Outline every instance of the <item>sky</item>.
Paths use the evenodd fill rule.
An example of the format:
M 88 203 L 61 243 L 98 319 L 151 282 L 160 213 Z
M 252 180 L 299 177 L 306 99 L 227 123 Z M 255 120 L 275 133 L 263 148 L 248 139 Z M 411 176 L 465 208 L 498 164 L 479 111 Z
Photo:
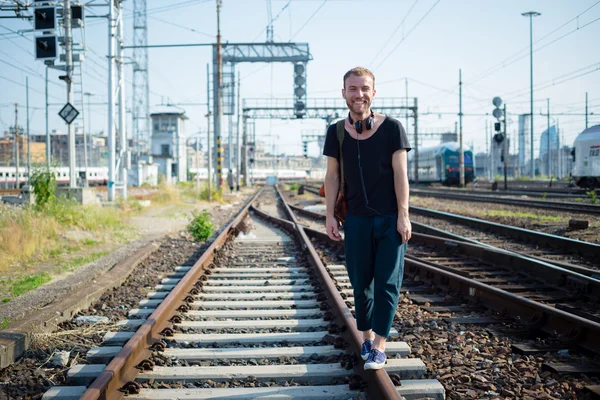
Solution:
M 313 60 L 308 63 L 307 88 L 308 98 L 340 98 L 343 73 L 355 66 L 368 67 L 375 75 L 377 92 L 371 107 L 376 111 L 378 98 L 404 97 L 408 86 L 408 96 L 419 98 L 419 132 L 453 131 L 459 113 L 459 68 L 462 72 L 463 131 L 465 144 L 473 145 L 477 152 L 486 150 L 486 128 L 492 121 L 492 98 L 499 95 L 507 105 L 509 137 L 516 135 L 518 114 L 530 112 L 529 18 L 520 14 L 529 11 L 538 11 L 542 15 L 533 19 L 533 53 L 535 154 L 539 153 L 539 137 L 547 125 L 547 103 L 549 97 L 552 122 L 558 120 L 562 140 L 569 145 L 585 127 L 585 94 L 589 99 L 589 127 L 600 122 L 600 0 L 510 0 L 504 1 L 444 0 L 271 0 L 275 42 L 308 43 Z M 212 62 L 211 47 L 148 49 L 151 112 L 186 110 L 186 135 L 206 131 L 206 105 L 192 105 L 206 102 L 206 65 Z M 25 81 L 29 78 L 30 130 L 32 134 L 45 134 L 44 64 L 33 57 L 33 32 L 13 33 L 32 29 L 31 21 L 16 19 L 0 19 L 0 133 L 14 123 L 14 102 L 19 103 L 20 125 L 24 126 L 26 94 Z M 216 39 L 216 0 L 148 0 L 148 44 L 213 43 Z M 107 131 L 107 19 L 88 18 L 85 30 L 86 58 L 84 65 L 85 91 L 93 92 L 91 111 L 92 132 Z M 221 27 L 223 42 L 265 42 L 268 21 L 267 0 L 222 0 Z M 242 98 L 292 98 L 293 71 L 290 63 L 238 64 Z M 301 132 L 324 133 L 324 120 L 258 120 L 256 124 L 257 139 L 268 143 L 267 150 L 290 155 L 302 155 Z M 65 130 L 65 123 L 56 115 L 66 100 L 66 90 L 58 71 L 50 70 L 50 129 Z M 133 35 L 133 0 L 124 3 L 125 43 L 131 46 Z M 131 108 L 132 68 L 126 65 L 127 109 Z M 89 7 L 87 15 L 105 15 L 108 7 Z M 315 141 L 308 145 L 309 156 L 317 156 L 322 152 Z M 420 140 L 420 146 L 435 145 L 439 139 Z M 412 122 L 408 121 L 409 140 L 414 141 Z M 75 42 L 82 42 L 82 31 L 75 30 Z M 15 15 L 7 11 L 0 11 L 0 16 Z M 129 115 L 127 132 L 132 132 Z M 126 49 L 126 56 L 132 56 L 132 49 Z M 95 0 L 93 4 L 106 4 L 101 0 Z M 2 6 L 13 2 L 0 0 Z M 179 106 L 164 107 L 168 103 Z

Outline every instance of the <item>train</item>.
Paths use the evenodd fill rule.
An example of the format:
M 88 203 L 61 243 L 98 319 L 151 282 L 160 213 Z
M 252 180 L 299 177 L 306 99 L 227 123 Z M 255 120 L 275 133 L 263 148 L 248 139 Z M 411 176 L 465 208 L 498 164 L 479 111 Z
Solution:
M 421 183 L 429 183 L 438 182 L 448 186 L 460 184 L 460 167 L 459 163 L 460 145 L 456 142 L 445 142 L 436 146 L 420 149 L 418 153 L 418 181 Z M 475 178 L 475 173 L 472 150 L 465 146 L 463 150 L 464 158 L 465 183 L 473 182 Z M 409 179 L 412 183 L 416 181 L 415 177 L 414 160 L 415 153 L 412 150 L 408 155 Z
M 588 189 L 593 189 L 600 188 L 600 125 L 594 125 L 580 133 L 575 139 L 572 153 L 574 160 L 572 175 L 573 180 L 577 186 Z
M 307 171 L 302 170 L 280 169 L 273 171 L 273 169 L 251 169 L 249 173 L 251 178 L 256 182 L 266 181 L 267 177 L 275 174 L 279 180 L 292 181 L 303 181 L 307 179 L 308 175 Z M 88 184 L 92 186 L 107 185 L 108 179 L 108 167 L 88 167 Z M 0 188 L 14 188 L 16 180 L 16 168 L 14 167 L 0 167 Z M 68 167 L 55 167 L 51 169 L 55 174 L 58 185 L 68 185 L 70 179 Z M 19 187 L 22 187 L 27 181 L 27 168 L 23 166 L 19 168 Z M 207 168 L 199 168 L 200 175 L 199 180 L 206 180 L 208 175 Z M 77 178 L 82 180 L 85 176 L 85 167 L 77 167 Z M 196 168 L 190 168 L 189 170 L 193 180 L 196 173 Z M 223 178 L 226 179 L 228 172 L 226 168 L 223 171 Z M 213 168 L 212 172 L 216 177 L 216 170 Z
M 108 167 L 88 167 L 88 184 L 93 186 L 100 185 L 106 185 L 108 181 Z M 0 167 L 0 188 L 14 188 L 17 179 L 16 174 L 16 167 L 12 166 Z M 70 179 L 68 167 L 51 167 L 51 171 L 55 172 L 56 180 L 58 185 L 67 185 Z M 27 182 L 28 176 L 28 171 L 26 166 L 21 166 L 19 169 L 19 174 L 18 178 L 19 182 L 19 187 L 21 187 Z M 85 176 L 85 167 L 78 167 L 76 174 L 79 179 L 83 179 Z

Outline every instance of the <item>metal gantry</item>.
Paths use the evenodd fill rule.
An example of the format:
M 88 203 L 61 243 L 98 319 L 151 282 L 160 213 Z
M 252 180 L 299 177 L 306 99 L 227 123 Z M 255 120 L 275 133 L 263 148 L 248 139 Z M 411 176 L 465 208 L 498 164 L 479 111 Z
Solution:
M 257 99 L 244 99 L 242 109 L 244 143 L 247 144 L 247 134 L 246 129 L 248 125 L 247 120 L 254 119 L 297 119 L 295 105 L 296 99 L 285 98 Z M 414 121 L 415 140 L 414 141 L 415 179 L 418 183 L 418 142 L 419 138 L 418 121 L 418 98 L 412 98 L 412 106 L 409 98 L 377 98 L 373 109 L 388 116 L 398 118 L 405 117 L 407 110 L 413 112 L 410 116 Z M 345 117 L 348 111 L 348 107 L 345 100 L 341 98 L 314 98 L 306 100 L 304 119 L 322 119 L 330 123 L 337 119 Z M 245 174 L 247 170 L 247 159 L 245 159 L 242 173 Z
M 220 44 L 220 30 L 217 44 L 213 45 L 213 71 L 214 75 L 213 84 L 213 113 L 215 130 L 214 134 L 217 151 L 217 188 L 220 189 L 222 182 L 221 164 L 222 160 L 221 135 L 222 129 L 222 118 L 225 106 L 223 102 L 225 84 L 222 73 L 224 64 L 230 64 L 231 78 L 229 85 L 235 83 L 235 64 L 245 62 L 291 62 L 294 66 L 294 85 L 292 107 L 294 118 L 306 118 L 307 92 L 306 87 L 307 77 L 306 63 L 312 59 L 308 43 L 276 43 L 272 42 L 258 43 L 230 43 Z M 227 106 L 228 110 L 232 110 L 236 107 L 232 104 Z M 234 98 L 232 89 L 230 98 L 232 103 Z M 243 174 L 247 169 L 247 164 L 245 160 Z M 245 158 L 246 148 L 242 152 Z
M 135 141 L 135 147 L 136 157 L 139 158 L 140 153 L 148 149 L 150 139 L 151 135 L 150 130 L 149 93 L 148 54 L 147 43 L 148 39 L 147 16 L 147 0 L 134 0 L 133 23 L 133 42 L 135 47 L 133 49 L 133 69 L 132 106 L 133 137 Z

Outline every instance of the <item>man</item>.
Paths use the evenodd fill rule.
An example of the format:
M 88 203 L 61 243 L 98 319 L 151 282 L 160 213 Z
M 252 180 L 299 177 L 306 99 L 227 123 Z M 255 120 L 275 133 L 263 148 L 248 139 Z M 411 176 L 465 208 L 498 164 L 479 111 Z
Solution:
M 409 190 L 407 171 L 407 153 L 410 149 L 404 128 L 399 121 L 372 111 L 370 106 L 376 92 L 374 75 L 368 69 L 357 67 L 344 74 L 342 94 L 350 111 L 346 119 L 342 153 L 344 161 L 345 193 L 348 208 L 344 226 L 346 266 L 354 292 L 355 311 L 358 330 L 362 332 L 364 342 L 361 349 L 361 356 L 365 361 L 365 369 L 381 369 L 386 362 L 385 347 L 397 305 L 403 275 L 405 247 L 411 236 L 411 225 L 408 214 Z M 326 230 L 331 240 L 341 240 L 337 222 L 334 217 L 334 209 L 340 184 L 339 161 L 340 154 L 335 123 L 328 128 L 323 154 L 327 156 L 327 169 L 325 181 L 326 209 Z

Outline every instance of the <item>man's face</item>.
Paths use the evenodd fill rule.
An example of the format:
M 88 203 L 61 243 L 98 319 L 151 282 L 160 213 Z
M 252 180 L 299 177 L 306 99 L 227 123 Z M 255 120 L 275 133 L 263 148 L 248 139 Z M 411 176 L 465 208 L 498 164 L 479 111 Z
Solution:
M 361 76 L 350 75 L 345 82 L 345 87 L 342 91 L 342 94 L 346 101 L 347 105 L 351 111 L 357 114 L 363 114 L 369 111 L 372 100 L 376 92 L 373 86 L 374 86 L 373 79 L 369 76 L 365 75 Z

